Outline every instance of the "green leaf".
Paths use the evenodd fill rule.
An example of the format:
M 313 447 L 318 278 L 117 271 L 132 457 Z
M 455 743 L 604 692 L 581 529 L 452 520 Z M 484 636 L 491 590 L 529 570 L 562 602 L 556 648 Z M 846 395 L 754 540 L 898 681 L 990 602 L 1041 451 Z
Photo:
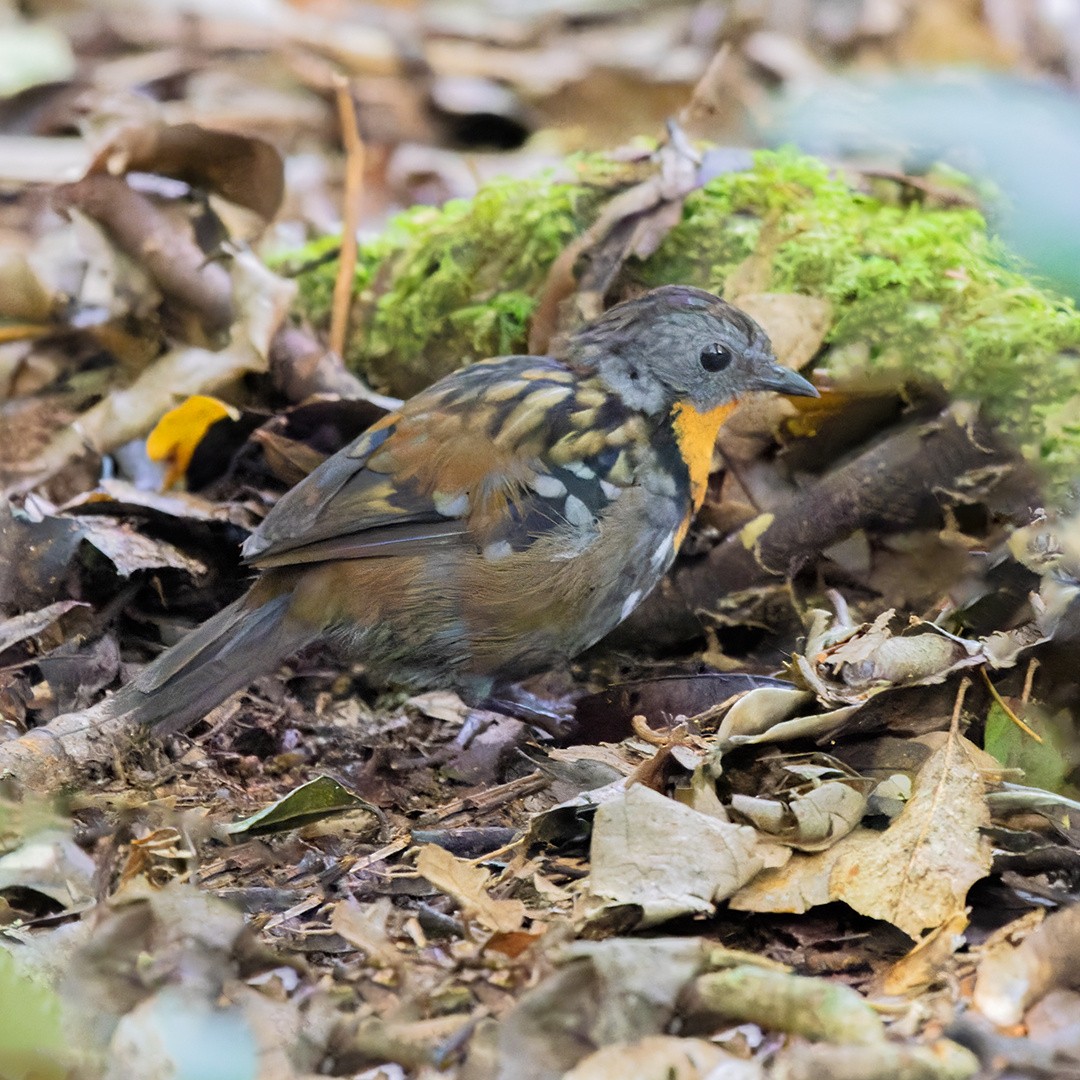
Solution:
M 228 826 L 227 831 L 234 835 L 257 835 L 297 828 L 332 815 L 356 809 L 368 809 L 373 815 L 378 812 L 358 796 L 333 779 L 324 775 L 316 778 L 296 789 L 269 806 L 242 820 Z
M 0 1044 L 0 1080 L 62 1080 L 70 1075 L 74 1063 L 62 1030 L 61 1002 L 52 989 L 21 972 L 12 953 L 0 945 Z
M 1004 765 L 1023 770 L 1025 783 L 1054 792 L 1061 792 L 1065 779 L 1071 767 L 1067 752 L 1066 733 L 1053 717 L 1041 717 L 1036 728 L 1045 741 L 1041 744 L 1022 731 L 1010 718 L 998 703 L 994 702 L 990 707 L 985 726 L 984 749 Z

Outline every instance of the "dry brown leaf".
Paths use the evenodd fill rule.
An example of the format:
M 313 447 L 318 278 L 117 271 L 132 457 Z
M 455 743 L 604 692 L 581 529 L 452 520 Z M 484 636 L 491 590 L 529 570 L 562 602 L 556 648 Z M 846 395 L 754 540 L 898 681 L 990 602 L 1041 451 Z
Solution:
M 417 864 L 417 871 L 434 886 L 454 899 L 466 917 L 476 920 L 489 929 L 506 934 L 521 929 L 527 913 L 525 906 L 520 900 L 512 899 L 500 900 L 492 898 L 488 893 L 493 877 L 488 871 L 465 860 L 459 859 L 441 847 L 429 844 L 420 848 Z
M 912 797 L 897 819 L 882 834 L 866 830 L 853 833 L 838 845 L 840 852 L 830 872 L 829 897 L 842 900 L 861 913 L 891 922 L 914 938 L 926 929 L 939 927 L 963 912 L 969 887 L 990 872 L 991 846 L 981 830 L 990 824 L 983 779 L 973 760 L 968 741 L 956 733 L 924 765 L 915 779 Z
M 726 898 L 751 879 L 773 858 L 779 857 L 753 828 L 728 823 L 689 808 L 642 785 L 634 785 L 621 796 L 599 806 L 593 825 L 589 894 L 599 910 L 631 904 L 641 909 L 641 925 L 653 925 L 681 915 L 713 912 L 716 901 Z
M 120 175 L 134 171 L 174 177 L 191 185 L 218 194 L 228 200 L 253 211 L 266 221 L 272 219 L 280 207 L 284 194 L 284 163 L 280 152 L 267 141 L 247 134 L 213 129 L 194 123 L 166 124 L 153 121 L 130 125 L 116 132 L 106 145 L 98 149 L 90 171 Z
M 1078 983 L 1076 958 L 1080 953 L 1080 904 L 1051 914 L 1016 947 L 1005 941 L 986 954 L 978 970 L 973 997 L 974 1004 L 983 1015 L 1001 1027 L 1021 1022 L 1027 1008 L 1053 989 L 1064 987 L 1076 988 Z
M 362 905 L 350 897 L 334 906 L 331 918 L 331 929 L 351 944 L 365 953 L 369 962 L 394 969 L 400 968 L 404 962 L 404 956 L 390 939 L 387 930 L 387 922 L 392 909 L 392 902 L 389 897 L 383 897 L 372 903 Z
M 926 935 L 903 957 L 882 973 L 876 981 L 882 993 L 891 996 L 905 996 L 919 993 L 942 978 L 943 972 L 947 971 L 949 962 L 959 947 L 965 943 L 965 932 L 969 923 L 968 912 L 957 913 L 946 922 Z
M 868 794 L 876 784 L 846 770 L 835 770 L 774 794 L 749 795 L 737 793 L 732 796 L 731 809 L 777 842 L 805 851 L 821 850 L 831 846 L 856 828 L 865 814 Z
M 163 354 L 128 387 L 114 391 L 57 434 L 33 463 L 33 474 L 17 487 L 25 491 L 53 476 L 89 447 L 101 454 L 145 433 L 167 411 L 189 395 L 214 393 L 250 372 L 265 372 L 271 338 L 286 314 L 296 286 L 269 271 L 251 254 L 239 252 L 232 261 L 235 298 L 241 317 L 233 328 L 231 345 L 218 352 L 196 347 L 179 346 Z
M 732 909 L 762 913 L 802 914 L 814 907 L 829 903 L 832 899 L 829 889 L 829 875 L 844 841 L 831 848 L 814 854 L 794 853 L 789 861 L 783 866 L 765 869 L 730 898 L 729 905 Z
M 696 1080 L 707 1075 L 721 1076 L 728 1080 L 755 1080 L 763 1075 L 761 1066 L 756 1063 L 741 1061 L 717 1046 L 703 1039 L 678 1037 L 666 1035 L 653 1035 L 634 1042 L 604 1047 L 590 1055 L 564 1075 L 564 1080 L 621 1080 L 632 1075 L 637 1080 Z

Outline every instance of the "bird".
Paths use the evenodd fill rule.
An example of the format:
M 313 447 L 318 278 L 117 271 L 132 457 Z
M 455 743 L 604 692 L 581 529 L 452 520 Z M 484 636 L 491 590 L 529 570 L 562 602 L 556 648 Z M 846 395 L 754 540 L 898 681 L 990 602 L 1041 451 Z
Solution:
M 455 689 L 467 705 L 478 706 L 529 676 L 567 663 L 626 619 L 668 571 L 706 492 L 718 430 L 742 398 L 753 391 L 817 397 L 813 383 L 777 362 L 765 331 L 748 315 L 714 294 L 686 285 L 666 285 L 618 304 L 569 336 L 550 356 L 516 355 L 476 362 L 433 383 L 367 429 L 284 494 L 242 546 L 243 563 L 259 574 L 245 594 L 163 652 L 111 698 L 111 710 L 165 734 L 187 730 L 220 703 L 313 642 L 327 642 L 344 657 L 361 662 L 371 681 L 415 692 L 434 688 Z

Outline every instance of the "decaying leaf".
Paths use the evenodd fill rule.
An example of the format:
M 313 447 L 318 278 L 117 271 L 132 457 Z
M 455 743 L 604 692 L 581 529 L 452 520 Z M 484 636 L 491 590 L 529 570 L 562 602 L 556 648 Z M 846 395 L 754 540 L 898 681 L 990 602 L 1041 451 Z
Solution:
M 335 905 L 331 918 L 331 928 L 348 942 L 365 953 L 369 962 L 397 970 L 401 968 L 404 962 L 403 954 L 395 947 L 387 932 L 387 924 L 392 908 L 390 898 L 384 897 L 373 903 L 362 905 L 350 898 Z
M 13 888 L 27 889 L 47 897 L 65 909 L 78 908 L 92 901 L 94 895 L 93 884 L 94 862 L 74 841 L 66 829 L 51 829 L 26 838 L 21 845 L 0 857 L 0 891 Z
M 417 871 L 433 885 L 453 898 L 467 918 L 476 920 L 488 929 L 503 933 L 508 933 L 521 929 L 527 914 L 525 905 L 518 899 L 494 899 L 489 892 L 493 877 L 490 872 L 472 863 L 458 858 L 437 845 L 429 844 L 420 848 L 417 864 Z
M 151 173 L 176 178 L 199 188 L 213 192 L 230 201 L 253 211 L 266 221 L 272 219 L 280 207 L 284 193 L 284 163 L 278 150 L 263 139 L 228 131 L 210 129 L 195 123 L 168 124 L 149 122 L 142 124 L 129 124 L 114 133 L 106 144 L 98 148 L 91 170 L 116 176 L 132 172 Z
M 819 850 L 830 846 L 852 831 L 862 819 L 874 781 L 863 778 L 837 763 L 821 764 L 797 759 L 782 766 L 791 776 L 791 782 L 773 795 L 748 796 L 737 793 L 731 799 L 731 810 L 772 839 L 804 851 Z
M 564 1075 L 564 1080 L 614 1080 L 632 1075 L 636 1080 L 697 1080 L 704 1076 L 715 1076 L 724 1080 L 758 1080 L 764 1075 L 760 1064 L 743 1061 L 704 1039 L 682 1038 L 666 1035 L 654 1035 L 627 1043 L 604 1047 L 591 1054 Z
M 861 913 L 891 922 L 916 939 L 925 929 L 936 928 L 963 913 L 969 886 L 989 872 L 991 861 L 990 843 L 981 831 L 990 822 L 982 775 L 973 758 L 983 753 L 955 733 L 948 736 L 917 773 L 911 797 L 887 829 L 880 832 L 861 827 L 817 854 L 795 854 L 785 866 L 767 869 L 732 897 L 731 906 L 741 910 L 784 912 L 800 912 L 841 899 Z
M 822 1077 L 848 1077 L 860 1080 L 895 1080 L 899 1077 L 917 1077 L 929 1080 L 972 1080 L 980 1071 L 979 1059 L 968 1048 L 948 1039 L 938 1039 L 927 1045 L 885 1042 L 870 1045 L 796 1044 L 783 1049 L 774 1061 L 773 1076 L 778 1080 L 818 1080 Z
M 616 938 L 603 942 L 576 942 L 556 955 L 557 971 L 527 993 L 503 1019 L 498 1036 L 501 1061 L 499 1076 L 511 1080 L 557 1080 L 593 1050 L 663 1032 L 675 1013 L 677 997 L 690 979 L 702 968 L 706 956 L 700 938 Z
M 52 477 L 70 461 L 82 455 L 88 447 L 101 454 L 143 434 L 180 399 L 199 394 L 212 394 L 249 372 L 266 371 L 271 338 L 286 313 L 296 286 L 272 273 L 250 253 L 237 253 L 233 258 L 230 279 L 238 313 L 228 346 L 216 352 L 200 347 L 180 344 L 162 354 L 125 390 L 115 390 L 79 417 L 77 424 L 62 429 L 36 459 L 32 479 L 22 481 L 24 489 Z
M 716 733 L 716 742 L 723 749 L 733 738 L 754 736 L 769 730 L 792 717 L 800 708 L 813 700 L 813 696 L 807 691 L 793 687 L 777 686 L 768 686 L 749 690 L 736 700 L 726 713 Z
M 698 976 L 688 989 L 688 1012 L 698 1017 L 707 1016 L 715 1022 L 754 1022 L 767 1029 L 801 1035 L 809 1039 L 848 1044 L 874 1044 L 884 1041 L 885 1030 L 881 1019 L 869 1003 L 854 989 L 822 978 L 804 977 L 744 963 L 724 971 L 709 972 Z
M 949 971 L 949 963 L 956 952 L 966 942 L 965 933 L 969 924 L 969 914 L 965 911 L 958 913 L 918 941 L 909 953 L 888 968 L 876 982 L 882 993 L 892 996 L 913 995 L 940 981 L 944 973 Z
M 793 657 L 793 668 L 800 680 L 824 702 L 832 705 L 858 704 L 883 691 L 903 686 L 924 686 L 940 683 L 959 671 L 985 664 L 995 668 L 1013 666 L 1023 651 L 1051 638 L 1056 619 L 1040 617 L 1014 630 L 995 633 L 984 638 L 968 639 L 947 632 L 934 624 L 913 618 L 909 626 L 897 634 L 891 627 L 897 613 L 891 609 L 878 616 L 872 624 L 853 627 L 833 623 L 826 612 L 814 611 L 804 654 Z
M 1003 1027 L 1020 1023 L 1027 1008 L 1054 988 L 1077 988 L 1078 981 L 1075 958 L 1080 950 L 1080 905 L 1074 905 L 1049 916 L 1017 946 L 1003 938 L 998 946 L 983 957 L 978 969 L 973 999 L 975 1006 L 991 1021 Z
M 882 834 L 861 830 L 846 837 L 829 874 L 829 894 L 864 914 L 889 921 L 916 939 L 926 928 L 936 928 L 963 911 L 969 887 L 989 872 L 991 862 L 990 845 L 980 830 L 990 822 L 982 776 L 971 760 L 967 740 L 954 733 L 919 771 L 911 798 L 901 813 Z
M 592 835 L 589 892 L 595 911 L 626 906 L 639 910 L 639 926 L 655 925 L 680 915 L 712 912 L 717 902 L 731 895 L 777 857 L 752 828 L 729 823 L 701 813 L 638 784 L 627 789 L 623 796 L 603 803 L 596 812 Z
M 61 600 L 40 609 L 0 620 L 0 653 L 29 638 L 37 638 L 53 627 L 72 609 L 84 609 L 86 605 L 74 600 Z

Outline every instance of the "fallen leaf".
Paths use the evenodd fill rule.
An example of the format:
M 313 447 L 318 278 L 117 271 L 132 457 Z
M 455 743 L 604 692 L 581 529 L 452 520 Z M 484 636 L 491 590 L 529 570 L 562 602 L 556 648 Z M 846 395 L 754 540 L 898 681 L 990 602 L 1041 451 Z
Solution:
M 90 903 L 94 896 L 95 863 L 74 841 L 66 829 L 49 829 L 26 839 L 20 846 L 0 857 L 0 891 L 15 888 L 30 890 L 47 897 L 65 909 L 78 908 Z
M 598 942 L 576 942 L 555 955 L 557 970 L 524 995 L 502 1020 L 498 1035 L 499 1057 L 507 1070 L 499 1074 L 509 1080 L 557 1080 L 595 1049 L 664 1033 L 675 1014 L 676 1003 L 685 985 L 704 965 L 704 948 L 699 938 L 614 939 Z M 635 1069 L 621 1075 L 637 1076 Z
M 467 918 L 474 919 L 489 929 L 503 933 L 510 933 L 521 929 L 527 914 L 525 906 L 519 899 L 493 899 L 488 892 L 493 875 L 481 867 L 456 857 L 441 847 L 430 844 L 420 848 L 417 864 L 417 871 L 435 887 L 453 898 Z
M 1014 946 L 1006 942 L 986 955 L 979 966 L 973 996 L 973 1004 L 987 1018 L 1000 1026 L 1014 1025 L 1021 1021 L 1027 1008 L 1050 991 L 1059 988 L 1077 988 L 1076 958 L 1080 953 L 1080 905 L 1074 905 L 1050 915 L 1018 945 Z
M 252 836 L 298 828 L 332 815 L 359 809 L 367 810 L 373 817 L 377 816 L 375 809 L 332 778 L 324 775 L 318 777 L 296 788 L 272 804 L 242 820 L 228 825 L 225 830 L 235 836 Z
M 906 955 L 886 969 L 876 981 L 882 994 L 893 996 L 903 996 L 914 995 L 939 982 L 949 970 L 949 963 L 957 951 L 966 941 L 965 932 L 969 924 L 968 912 L 957 913 L 943 924 L 920 939 Z
M 257 214 L 265 221 L 272 219 L 280 207 L 284 193 L 284 164 L 281 153 L 267 141 L 250 135 L 208 128 L 195 123 L 164 124 L 152 123 L 129 125 L 118 131 L 97 154 L 90 171 L 104 171 L 115 176 L 134 171 L 169 176 L 222 197 Z
M 638 1080 L 699 1080 L 706 1076 L 716 1076 L 728 1080 L 756 1080 L 764 1075 L 760 1064 L 740 1060 L 714 1044 L 700 1038 L 683 1038 L 667 1035 L 654 1035 L 631 1042 L 600 1048 L 564 1075 L 564 1080 L 622 1080 L 631 1076 Z
M 589 895 L 596 911 L 630 904 L 640 909 L 640 926 L 652 926 L 681 915 L 711 913 L 718 901 L 731 895 L 766 865 L 765 846 L 753 828 L 728 823 L 689 808 L 642 785 L 633 785 L 621 797 L 605 802 L 597 810 L 593 825 Z
M 13 645 L 31 638 L 35 638 L 56 625 L 66 613 L 74 609 L 85 609 L 86 605 L 76 600 L 62 600 L 40 609 L 0 620 L 0 654 Z
M 727 970 L 708 972 L 697 977 L 685 993 L 687 1011 L 697 1017 L 708 1017 L 715 1023 L 722 1018 L 732 1022 L 752 1022 L 768 1030 L 800 1035 L 809 1039 L 844 1044 L 876 1044 L 885 1041 L 884 1025 L 872 1006 L 853 988 L 824 979 L 797 975 L 752 964 L 742 964 Z
M 972 760 L 968 741 L 955 732 L 918 772 L 910 801 L 883 833 L 859 830 L 841 841 L 839 854 L 830 872 L 830 897 L 844 901 L 860 913 L 889 921 L 914 938 L 954 918 L 965 909 L 968 888 L 988 873 L 992 862 L 990 843 L 980 830 L 991 823 L 982 776 Z
M 404 964 L 404 954 L 398 950 L 389 936 L 387 927 L 392 908 L 390 897 L 382 897 L 373 903 L 361 904 L 351 897 L 334 906 L 330 924 L 333 931 L 341 936 L 350 944 L 363 951 L 369 962 L 398 971 Z

